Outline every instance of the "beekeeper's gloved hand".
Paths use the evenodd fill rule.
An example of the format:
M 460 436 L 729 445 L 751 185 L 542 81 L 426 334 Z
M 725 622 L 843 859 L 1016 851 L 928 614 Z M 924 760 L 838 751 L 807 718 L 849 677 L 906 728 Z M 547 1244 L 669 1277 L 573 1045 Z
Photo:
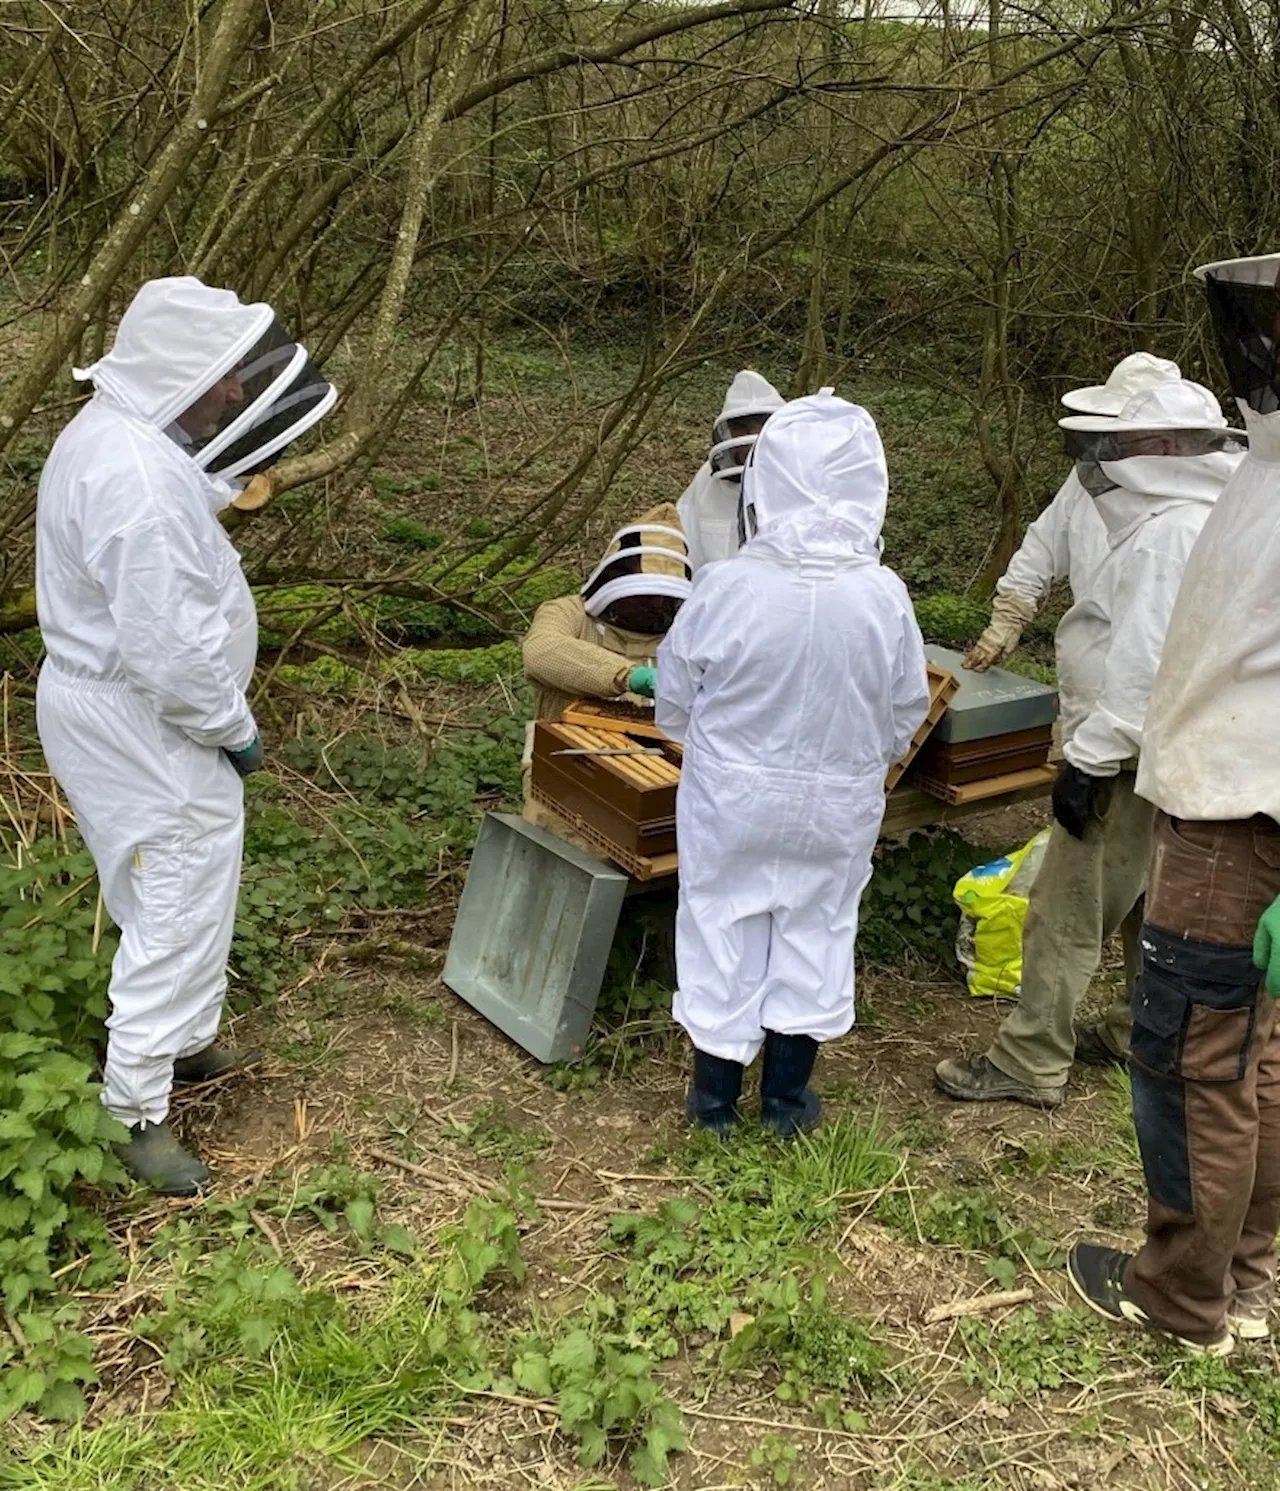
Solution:
M 240 777 L 244 778 L 262 769 L 264 753 L 261 737 L 256 733 L 251 742 L 242 748 L 236 749 L 223 748 L 223 752 Z
M 654 698 L 656 682 L 656 671 L 654 667 L 640 665 L 632 668 L 628 676 L 627 687 L 629 692 L 648 698 Z
M 1013 653 L 1019 644 L 1024 627 L 1034 618 L 1036 607 L 1031 601 L 1012 593 L 997 593 L 993 605 L 991 622 L 978 641 L 964 656 L 963 665 L 969 671 L 984 672 Z
M 1064 764 L 1054 785 L 1052 800 L 1054 819 L 1070 834 L 1080 840 L 1084 840 L 1086 828 L 1092 817 L 1097 797 L 1107 779 L 1089 775 L 1068 762 Z
M 1255 966 L 1264 973 L 1264 986 L 1268 994 L 1274 998 L 1280 998 L 1280 900 L 1277 900 L 1261 917 L 1255 936 L 1253 953 Z

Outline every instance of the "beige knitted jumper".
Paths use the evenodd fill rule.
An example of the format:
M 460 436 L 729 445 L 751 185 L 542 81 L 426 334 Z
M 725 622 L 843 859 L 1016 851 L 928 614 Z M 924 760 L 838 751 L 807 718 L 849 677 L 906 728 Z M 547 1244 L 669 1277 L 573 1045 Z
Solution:
M 526 675 L 535 686 L 535 718 L 556 720 L 570 703 L 581 698 L 624 698 L 631 703 L 648 703 L 626 692 L 627 675 L 634 665 L 653 664 L 661 637 L 624 631 L 589 618 L 578 595 L 548 601 L 538 608 L 522 647 Z M 521 816 L 596 856 L 598 852 L 555 813 L 529 799 L 533 725 L 528 726 L 522 776 L 525 801 Z

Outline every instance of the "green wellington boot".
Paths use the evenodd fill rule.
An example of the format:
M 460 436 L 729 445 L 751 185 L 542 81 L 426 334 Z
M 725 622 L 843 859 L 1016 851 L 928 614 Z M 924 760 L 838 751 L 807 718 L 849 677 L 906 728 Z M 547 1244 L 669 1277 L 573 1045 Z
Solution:
M 264 1055 L 260 1050 L 219 1045 L 215 1043 L 202 1050 L 174 1061 L 174 1086 L 190 1086 L 212 1081 L 251 1069 L 264 1061 Z
M 166 1119 L 157 1125 L 143 1121 L 131 1127 L 129 1140 L 113 1144 L 112 1148 L 133 1177 L 161 1196 L 196 1196 L 213 1179 L 208 1169 L 198 1158 L 179 1143 Z

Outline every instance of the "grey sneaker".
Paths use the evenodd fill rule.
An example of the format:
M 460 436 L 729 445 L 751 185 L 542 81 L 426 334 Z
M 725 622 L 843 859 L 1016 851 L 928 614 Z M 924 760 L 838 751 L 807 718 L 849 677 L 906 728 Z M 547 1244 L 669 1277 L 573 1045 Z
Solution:
M 1082 1026 L 1075 1029 L 1075 1049 L 1074 1058 L 1077 1063 L 1100 1068 L 1117 1068 L 1124 1069 L 1127 1065 L 1127 1057 L 1114 1052 L 1101 1036 L 1096 1026 Z
M 1238 1341 L 1247 1342 L 1255 1342 L 1268 1340 L 1272 1334 L 1267 1314 L 1246 1313 L 1234 1305 L 1229 1309 L 1226 1321 L 1227 1328 Z
M 1227 1326 L 1238 1341 L 1254 1342 L 1268 1340 L 1271 1334 L 1269 1317 L 1274 1295 L 1274 1284 L 1270 1280 L 1261 1284 L 1236 1291 L 1227 1312 Z
M 174 1060 L 174 1085 L 179 1086 L 199 1085 L 248 1070 L 264 1062 L 264 1055 L 260 1050 L 217 1045 L 216 1042 L 197 1053 Z
M 1065 1100 L 1065 1085 L 1037 1088 L 1006 1075 L 983 1054 L 970 1058 L 949 1058 L 939 1063 L 935 1069 L 935 1084 L 946 1096 L 959 1101 L 982 1102 L 1007 1100 L 1016 1101 L 1039 1109 L 1055 1109 Z
M 195 1196 L 212 1180 L 210 1172 L 200 1160 L 178 1142 L 166 1119 L 158 1124 L 142 1122 L 131 1127 L 129 1141 L 113 1143 L 112 1148 L 133 1177 L 161 1196 Z
M 1133 1255 L 1096 1244 L 1077 1243 L 1068 1255 L 1067 1270 L 1069 1280 L 1080 1299 L 1099 1316 L 1116 1323 L 1129 1322 L 1173 1341 L 1192 1354 L 1219 1357 L 1231 1354 L 1235 1342 L 1231 1332 L 1224 1327 L 1222 1334 L 1212 1342 L 1196 1342 L 1161 1328 L 1124 1290 L 1124 1274 Z

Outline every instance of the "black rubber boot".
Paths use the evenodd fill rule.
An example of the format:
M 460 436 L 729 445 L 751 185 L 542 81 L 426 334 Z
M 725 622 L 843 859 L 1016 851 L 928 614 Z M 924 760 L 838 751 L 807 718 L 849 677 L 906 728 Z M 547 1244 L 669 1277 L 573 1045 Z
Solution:
M 744 1069 L 741 1064 L 720 1058 L 695 1048 L 692 1081 L 686 1103 L 686 1115 L 691 1123 L 721 1135 L 727 1134 L 738 1120 L 737 1102 L 740 1094 Z
M 131 1127 L 129 1141 L 112 1144 L 112 1148 L 133 1177 L 161 1196 L 196 1196 L 212 1179 L 210 1172 L 198 1158 L 179 1143 L 167 1120 L 157 1124 L 142 1122 Z
M 770 1031 L 766 1033 L 761 1081 L 761 1122 L 785 1139 L 812 1129 L 821 1121 L 821 1101 L 808 1085 L 814 1066 L 819 1043 L 808 1035 L 785 1035 Z
M 261 1064 L 265 1057 L 261 1051 L 219 1045 L 215 1043 L 203 1050 L 174 1061 L 174 1086 L 197 1085 L 241 1072 Z

